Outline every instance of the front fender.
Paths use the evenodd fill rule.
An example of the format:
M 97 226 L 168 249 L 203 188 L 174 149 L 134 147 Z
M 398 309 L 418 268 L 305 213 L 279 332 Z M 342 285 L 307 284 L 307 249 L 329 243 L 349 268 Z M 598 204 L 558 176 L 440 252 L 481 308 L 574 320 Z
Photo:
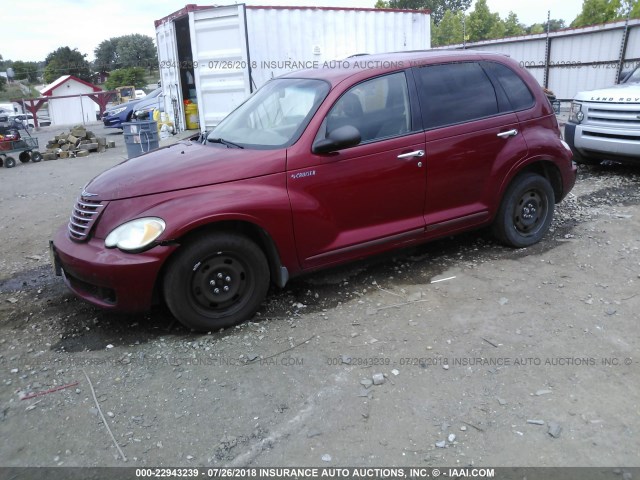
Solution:
M 105 238 L 116 227 L 132 219 L 150 216 L 161 217 L 166 223 L 166 230 L 157 241 L 176 241 L 197 229 L 220 222 L 237 221 L 250 223 L 262 229 L 271 237 L 280 256 L 282 264 L 292 272 L 299 271 L 292 225 L 292 215 L 286 188 L 286 178 L 284 172 L 250 179 L 113 201 L 109 202 L 100 219 L 95 232 L 96 238 Z

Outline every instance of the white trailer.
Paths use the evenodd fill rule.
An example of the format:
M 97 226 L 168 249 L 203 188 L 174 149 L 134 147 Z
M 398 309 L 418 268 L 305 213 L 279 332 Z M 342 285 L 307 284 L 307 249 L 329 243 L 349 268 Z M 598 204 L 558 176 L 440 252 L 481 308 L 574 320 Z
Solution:
M 215 7 L 188 5 L 182 9 L 155 22 L 159 64 L 166 111 L 179 130 L 185 130 L 184 100 L 189 99 L 198 105 L 199 123 L 202 131 L 214 126 L 254 91 L 270 79 L 287 72 L 326 65 L 355 55 L 430 49 L 430 15 L 428 11 L 417 11 L 382 9 L 313 7 L 267 7 L 238 4 Z

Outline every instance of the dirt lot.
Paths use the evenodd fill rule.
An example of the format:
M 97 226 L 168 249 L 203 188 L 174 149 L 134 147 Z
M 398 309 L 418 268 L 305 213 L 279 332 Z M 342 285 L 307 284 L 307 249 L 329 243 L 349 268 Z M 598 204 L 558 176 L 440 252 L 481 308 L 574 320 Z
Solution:
M 48 265 L 47 242 L 54 228 L 66 222 L 75 197 L 90 177 L 125 158 L 121 134 L 109 133 L 120 147 L 82 159 L 67 159 L 0 169 L 0 436 L 0 466 L 192 466 L 215 465 L 254 466 L 640 466 L 639 346 L 640 266 L 640 170 L 615 166 L 581 168 L 575 192 L 558 207 L 552 232 L 536 247 L 516 251 L 497 245 L 484 230 L 293 280 L 284 291 L 273 291 L 254 321 L 226 331 L 197 336 L 184 329 L 161 307 L 144 316 L 116 316 L 74 299 Z M 96 408 L 87 376 L 92 381 L 100 407 L 128 463 L 122 461 Z M 23 396 L 77 383 L 66 388 L 33 398 Z

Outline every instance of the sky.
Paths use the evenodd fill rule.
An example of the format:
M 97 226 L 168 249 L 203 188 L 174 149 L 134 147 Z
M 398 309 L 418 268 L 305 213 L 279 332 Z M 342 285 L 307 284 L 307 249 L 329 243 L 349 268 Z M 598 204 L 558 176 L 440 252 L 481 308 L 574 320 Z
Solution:
M 51 52 L 60 47 L 67 46 L 87 55 L 88 60 L 94 60 L 94 50 L 103 40 L 134 33 L 155 37 L 154 21 L 175 12 L 194 0 L 56 0 L 53 14 L 51 0 L 26 0 L 29 7 L 4 8 L 0 19 L 3 41 L 0 45 L 0 54 L 5 59 L 28 61 L 42 61 Z M 546 22 L 547 10 L 551 10 L 551 18 L 564 19 L 568 25 L 581 11 L 582 0 L 487 0 L 490 9 L 505 18 L 511 9 L 517 14 L 521 23 L 527 25 Z M 254 5 L 272 5 L 374 7 L 375 0 L 318 0 L 314 1 L 296 0 L 248 0 L 243 3 Z M 222 0 L 219 5 L 237 2 Z M 214 4 L 203 0 L 202 5 Z

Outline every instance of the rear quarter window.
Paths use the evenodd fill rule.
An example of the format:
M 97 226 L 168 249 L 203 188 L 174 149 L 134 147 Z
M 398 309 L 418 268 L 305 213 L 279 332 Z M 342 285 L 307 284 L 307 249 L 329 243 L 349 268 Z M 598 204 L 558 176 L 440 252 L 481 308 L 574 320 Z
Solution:
M 505 92 L 513 110 L 522 110 L 533 106 L 534 102 L 534 96 L 519 75 L 506 66 L 498 63 L 489 62 L 485 64 L 490 70 L 492 75 L 496 78 Z
M 415 70 L 424 124 L 426 129 L 466 122 L 495 115 L 499 113 L 497 98 L 493 85 L 480 65 L 474 62 L 464 62 L 420 67 Z

